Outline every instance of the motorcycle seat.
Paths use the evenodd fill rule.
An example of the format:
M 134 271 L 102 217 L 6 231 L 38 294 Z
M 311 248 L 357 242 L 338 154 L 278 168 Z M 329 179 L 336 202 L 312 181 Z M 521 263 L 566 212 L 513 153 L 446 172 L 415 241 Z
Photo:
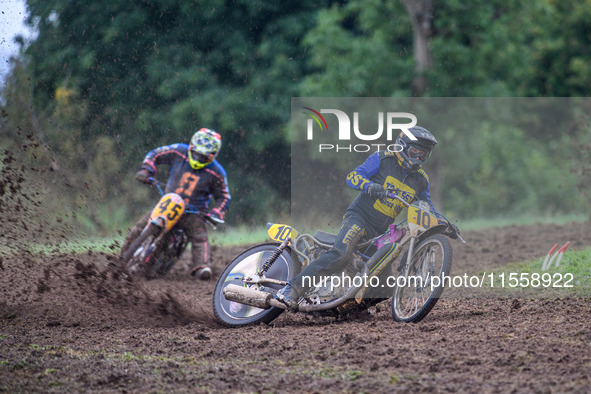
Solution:
M 318 230 L 314 235 L 314 239 L 315 237 L 320 243 L 333 245 L 335 243 L 337 236 L 336 234 L 327 233 L 323 231 Z

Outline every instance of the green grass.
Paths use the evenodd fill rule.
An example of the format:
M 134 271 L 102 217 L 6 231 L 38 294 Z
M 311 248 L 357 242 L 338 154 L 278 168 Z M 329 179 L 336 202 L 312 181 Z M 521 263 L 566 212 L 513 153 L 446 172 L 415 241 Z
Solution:
M 566 215 L 550 216 L 527 215 L 490 218 L 477 218 L 461 220 L 463 219 L 456 220 L 448 218 L 459 226 L 461 231 L 470 230 L 478 230 L 495 227 L 502 227 L 512 225 L 552 224 L 561 225 L 573 222 L 583 222 L 588 219 L 587 216 L 574 214 L 564 214 Z
M 227 227 L 224 229 L 214 231 L 210 230 L 208 232 L 211 243 L 215 245 L 226 246 L 244 245 L 264 242 L 270 239 L 267 234 L 266 223 L 257 228 L 249 228 L 245 226 L 231 227 Z
M 113 237 L 89 237 L 69 240 L 58 245 L 40 245 L 32 243 L 26 248 L 32 253 L 58 254 L 63 253 L 85 253 L 89 251 L 109 253 L 117 252 L 123 243 L 124 236 L 117 236 Z M 511 225 L 529 225 L 539 223 L 565 224 L 571 222 L 581 222 L 586 220 L 585 216 L 567 215 L 550 217 L 530 216 L 488 219 L 479 218 L 466 220 L 460 220 L 456 222 L 462 231 L 474 230 Z M 261 225 L 255 228 L 244 226 L 228 226 L 220 227 L 216 230 L 209 229 L 210 240 L 213 245 L 224 246 L 236 246 L 253 244 L 270 241 L 266 231 L 266 223 L 261 223 Z M 5 246 L 0 246 L 0 254 L 11 255 L 15 252 Z M 338 226 L 331 228 L 324 228 L 323 231 L 338 233 Z M 306 228 L 306 232 L 312 233 L 316 230 L 310 230 Z
M 509 264 L 493 271 L 494 277 L 494 288 L 505 295 L 532 295 L 544 297 L 567 296 L 591 297 L 591 248 L 574 251 L 566 251 L 563 256 L 558 267 L 555 266 L 556 258 L 551 266 L 546 271 L 542 271 L 543 259 L 538 259 L 527 262 Z M 483 288 L 490 289 L 490 272 L 485 275 L 485 284 Z M 539 281 L 531 283 L 533 278 L 539 278 Z M 504 283 L 500 279 L 504 277 Z
M 104 252 L 106 253 L 113 252 L 119 249 L 122 244 L 123 240 L 122 238 L 86 238 L 76 240 L 64 241 L 58 244 L 43 244 L 31 243 L 25 247 L 27 251 L 33 254 L 41 254 L 52 255 L 68 253 L 86 253 L 90 251 L 95 252 Z M 9 255 L 16 254 L 22 251 L 6 247 L 0 247 L 0 254 Z
M 487 218 L 465 218 L 467 219 L 455 218 L 453 216 L 447 217 L 451 222 L 457 224 L 461 231 L 480 230 L 497 227 L 503 227 L 513 225 L 524 225 L 547 224 L 563 225 L 568 223 L 577 222 L 584 222 L 589 219 L 586 215 L 574 214 L 549 215 L 541 216 L 539 215 L 527 214 L 516 216 L 502 216 Z M 316 231 L 316 229 L 320 229 L 324 231 L 335 233 L 339 231 L 341 222 L 337 220 L 331 228 L 325 225 L 317 226 L 299 226 L 298 230 L 307 232 L 308 233 Z M 406 211 L 403 211 L 395 221 L 398 223 L 406 220 Z
M 59 245 L 53 244 L 40 245 L 40 244 L 31 243 L 26 246 L 27 251 L 36 254 L 44 254 L 51 255 L 73 253 L 103 252 L 104 253 L 117 253 L 120 249 L 124 241 L 124 236 L 118 236 L 116 237 L 95 237 L 76 239 L 60 242 Z M 210 241 L 213 245 L 226 246 L 230 246 L 254 244 L 264 242 L 270 240 L 266 232 L 266 226 L 262 226 L 258 229 L 251 229 L 243 226 L 241 227 L 228 227 L 224 229 L 213 230 L 209 229 L 209 235 Z M 3 246 L 0 246 L 0 254 L 5 255 L 12 255 L 21 251 Z

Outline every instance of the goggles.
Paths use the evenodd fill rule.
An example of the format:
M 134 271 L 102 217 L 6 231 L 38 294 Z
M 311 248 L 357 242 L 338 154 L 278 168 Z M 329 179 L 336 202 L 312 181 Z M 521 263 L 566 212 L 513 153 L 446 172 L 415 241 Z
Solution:
M 199 152 L 195 146 L 191 146 L 189 151 L 191 156 L 193 160 L 195 160 L 200 163 L 207 163 L 211 161 L 212 161 L 211 156 L 210 154 L 209 156 Z
M 425 161 L 428 157 L 428 151 L 416 146 L 412 145 L 407 150 L 409 158 L 414 159 L 418 159 L 422 161 Z

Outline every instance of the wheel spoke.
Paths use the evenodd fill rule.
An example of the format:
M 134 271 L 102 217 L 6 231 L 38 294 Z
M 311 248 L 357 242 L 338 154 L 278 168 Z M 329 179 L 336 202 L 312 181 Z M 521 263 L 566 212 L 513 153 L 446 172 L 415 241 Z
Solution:
M 442 273 L 444 269 L 448 271 L 451 260 L 445 255 L 451 251 L 447 240 L 442 236 L 438 235 L 434 235 L 419 244 L 411 260 L 405 285 L 396 287 L 393 299 L 393 313 L 396 318 L 405 321 L 417 321 L 421 319 L 428 313 L 435 303 L 442 291 L 442 287 L 432 288 L 433 281 L 433 277 Z M 411 282 L 410 278 L 411 274 L 415 276 Z

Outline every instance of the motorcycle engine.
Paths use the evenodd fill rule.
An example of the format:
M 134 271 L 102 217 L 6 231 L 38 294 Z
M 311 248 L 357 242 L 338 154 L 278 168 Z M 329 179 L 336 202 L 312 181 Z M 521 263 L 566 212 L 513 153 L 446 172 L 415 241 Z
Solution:
M 184 251 L 188 243 L 188 239 L 184 231 L 180 229 L 175 229 L 171 235 L 171 241 L 169 245 L 170 255 L 176 257 L 180 257 Z
M 355 276 L 359 274 L 359 270 L 355 268 L 354 262 L 348 264 L 346 268 L 341 272 L 336 273 L 327 278 L 326 282 L 323 282 L 321 286 L 316 287 L 312 292 L 310 298 L 316 303 L 324 303 L 342 297 L 353 284 Z

